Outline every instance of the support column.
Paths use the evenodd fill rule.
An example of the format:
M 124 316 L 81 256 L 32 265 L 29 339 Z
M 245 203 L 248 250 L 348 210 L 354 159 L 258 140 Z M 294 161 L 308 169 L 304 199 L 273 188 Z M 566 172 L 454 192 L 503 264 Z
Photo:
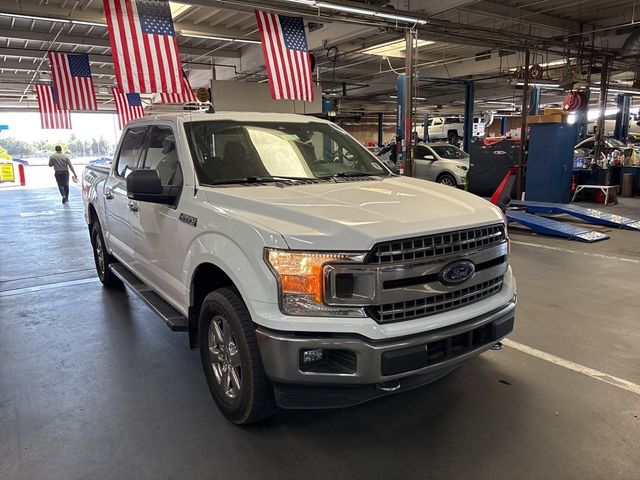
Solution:
M 501 135 L 504 136 L 505 136 L 508 131 L 508 126 L 509 120 L 508 122 L 508 117 L 504 116 L 502 117 L 501 118 Z
M 405 116 L 405 123 L 404 127 L 405 137 L 404 149 L 405 169 L 406 176 L 413 176 L 413 103 L 413 89 L 414 69 L 413 64 L 414 42 L 414 32 L 411 30 L 407 30 L 406 35 L 405 68 L 405 96 L 404 100 L 405 104 L 404 112 Z
M 404 159 L 402 151 L 402 146 L 405 135 L 405 97 L 406 93 L 405 89 L 406 87 L 405 74 L 403 73 L 398 76 L 396 83 L 397 106 L 396 110 L 397 114 L 396 129 L 396 143 L 395 160 L 398 165 L 399 171 L 402 175 L 404 172 Z
M 473 132 L 474 94 L 474 81 L 465 81 L 465 104 L 464 108 L 463 141 L 463 150 L 468 153 L 470 150 L 471 140 Z
M 383 136 L 383 113 L 379 111 L 378 116 L 378 147 L 382 147 L 384 141 Z
M 629 119 L 631 102 L 631 98 L 627 95 L 621 94 L 617 98 L 618 111 L 616 115 L 614 134 L 615 138 L 626 143 L 629 130 Z
M 430 142 L 428 129 L 429 121 L 429 113 L 425 113 L 424 116 L 424 122 L 423 141 L 425 142 Z
M 606 108 L 607 96 L 611 59 L 610 55 L 604 55 L 600 80 L 599 115 L 597 121 L 596 135 L 594 145 L 594 158 L 598 160 L 602 149 L 604 138 L 605 112 Z
M 527 118 L 528 102 L 529 80 L 530 56 L 530 52 L 528 48 L 526 48 L 525 53 L 524 77 L 522 99 L 521 134 L 521 140 L 518 170 L 518 187 L 517 192 L 518 196 L 518 200 L 522 198 L 522 193 L 524 192 L 525 182 L 525 167 L 526 161 L 525 157 L 527 134 Z
M 540 109 L 541 92 L 541 88 L 537 86 L 530 88 L 530 104 L 529 115 L 539 115 Z

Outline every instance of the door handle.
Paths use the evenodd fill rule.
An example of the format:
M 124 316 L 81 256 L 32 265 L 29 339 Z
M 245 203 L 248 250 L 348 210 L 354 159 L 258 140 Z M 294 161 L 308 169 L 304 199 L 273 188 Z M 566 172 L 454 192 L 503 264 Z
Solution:
M 130 210 L 133 212 L 138 212 L 138 206 L 137 202 L 131 201 L 130 201 L 128 205 Z
M 108 200 L 112 200 L 114 197 L 112 191 L 109 189 L 105 189 L 104 193 L 104 197 Z

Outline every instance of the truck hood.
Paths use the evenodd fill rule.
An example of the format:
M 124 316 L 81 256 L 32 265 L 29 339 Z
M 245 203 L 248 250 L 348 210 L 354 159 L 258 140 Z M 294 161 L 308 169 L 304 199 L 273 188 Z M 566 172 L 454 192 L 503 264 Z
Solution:
M 224 209 L 225 213 L 233 218 L 242 218 L 281 234 L 291 249 L 323 250 L 364 251 L 381 241 L 424 235 L 503 221 L 502 214 L 498 208 L 479 197 L 457 189 L 418 179 L 405 177 L 392 177 L 381 181 L 375 180 L 284 186 L 266 185 L 217 188 L 205 188 L 211 208 L 219 212 Z

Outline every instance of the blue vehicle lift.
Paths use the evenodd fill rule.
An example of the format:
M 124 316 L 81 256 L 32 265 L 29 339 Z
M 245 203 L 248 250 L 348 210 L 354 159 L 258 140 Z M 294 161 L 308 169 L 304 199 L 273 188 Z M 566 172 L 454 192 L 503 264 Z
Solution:
M 507 173 L 492 196 L 490 201 L 501 209 L 504 213 L 508 221 L 519 224 L 528 228 L 537 233 L 590 243 L 597 241 L 608 239 L 608 235 L 581 227 L 556 221 L 548 218 L 529 213 L 524 210 L 518 210 L 507 208 L 517 205 L 522 208 L 522 202 L 516 202 L 512 200 L 510 195 L 514 183 L 518 174 L 518 167 L 512 167 Z
M 590 223 L 609 227 L 640 231 L 640 220 L 621 216 L 589 208 L 585 208 L 577 205 L 527 201 L 520 201 L 512 200 L 510 203 L 511 206 L 524 208 L 528 213 L 557 214 L 566 214 Z
M 505 214 L 509 222 L 513 222 L 529 228 L 533 231 L 540 234 L 559 237 L 590 243 L 610 238 L 606 234 L 584 228 L 528 213 L 522 210 L 507 210 Z

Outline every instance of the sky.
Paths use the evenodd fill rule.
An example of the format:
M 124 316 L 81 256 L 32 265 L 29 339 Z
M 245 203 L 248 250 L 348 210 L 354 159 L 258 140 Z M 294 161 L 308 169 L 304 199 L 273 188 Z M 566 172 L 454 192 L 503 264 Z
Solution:
M 116 116 L 112 114 L 100 113 L 71 113 L 72 130 L 44 130 L 40 128 L 40 118 L 38 112 L 0 112 L 0 125 L 8 125 L 10 129 L 0 132 L 0 137 L 11 137 L 29 142 L 39 140 L 48 140 L 52 141 L 65 140 L 73 133 L 80 139 L 90 140 L 94 138 L 98 139 L 102 135 L 111 144 L 116 144 L 121 132 L 118 128 Z

